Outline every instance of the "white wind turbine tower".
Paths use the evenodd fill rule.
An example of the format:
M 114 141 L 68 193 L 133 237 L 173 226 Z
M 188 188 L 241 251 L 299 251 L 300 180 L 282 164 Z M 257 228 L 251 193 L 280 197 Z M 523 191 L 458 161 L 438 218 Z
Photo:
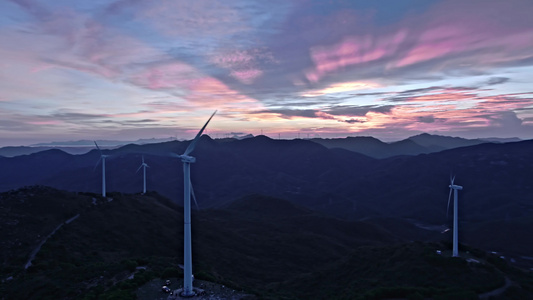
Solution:
M 217 111 L 215 111 L 207 121 L 186 149 L 182 155 L 176 155 L 182 160 L 184 176 L 184 284 L 181 296 L 188 297 L 196 295 L 194 294 L 192 282 L 192 263 L 191 240 L 191 219 L 190 215 L 191 209 L 191 205 L 190 201 L 192 190 L 190 175 L 190 164 L 196 161 L 195 157 L 189 156 L 194 149 L 197 142 L 208 124 Z
M 94 169 L 98 166 L 99 162 L 102 161 L 102 197 L 106 197 L 106 189 L 105 170 L 105 160 L 108 156 L 109 155 L 104 155 L 99 147 L 96 142 L 95 140 L 94 142 L 95 144 L 100 153 L 100 158 L 97 162 Z
M 453 257 L 457 257 L 459 256 L 458 251 L 458 190 L 462 190 L 463 188 L 462 186 L 456 185 L 454 184 L 455 176 L 452 178 L 450 178 L 451 182 L 449 186 L 450 190 L 448 202 L 448 207 L 447 216 L 448 214 L 449 208 L 452 191 L 453 189 L 454 195 L 454 208 L 453 229 L 453 250 L 452 255 Z
M 149 169 L 149 166 L 145 163 L 144 158 L 144 154 L 142 157 L 142 163 L 138 169 L 137 168 L 136 174 L 142 167 L 143 169 L 143 194 L 147 193 L 146 192 L 146 170 L 147 166 Z

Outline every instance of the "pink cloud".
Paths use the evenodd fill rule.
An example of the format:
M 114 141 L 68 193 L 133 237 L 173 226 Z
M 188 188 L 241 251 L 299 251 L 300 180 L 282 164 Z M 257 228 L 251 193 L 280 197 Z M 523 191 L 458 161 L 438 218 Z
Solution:
M 56 120 L 43 120 L 41 121 L 31 121 L 27 122 L 28 124 L 37 125 L 58 125 L 63 124 L 63 122 Z
M 24 65 L 29 63 L 28 71 L 34 73 L 44 72 L 53 69 L 71 69 L 86 73 L 94 74 L 111 79 L 118 79 L 131 68 L 132 62 L 141 63 L 149 59 L 163 55 L 161 51 L 150 46 L 109 26 L 105 26 L 88 15 L 69 9 L 59 9 L 55 11 L 47 12 L 43 10 L 36 14 L 38 19 L 42 19 L 38 26 L 28 26 L 27 30 L 33 34 L 22 34 L 7 27 L 3 28 L 1 33 L 4 39 L 2 58 Z
M 211 57 L 211 61 L 217 65 L 226 68 L 232 68 L 236 66 L 248 65 L 256 59 L 254 57 L 250 51 L 244 51 L 238 50 L 236 51 L 216 56 L 212 58 Z
M 531 1 L 513 0 L 508 3 L 499 1 L 463 1 L 449 0 L 442 1 L 423 15 L 410 16 L 392 27 L 373 30 L 369 24 L 365 25 L 373 35 L 347 35 L 338 42 L 328 45 L 315 45 L 309 49 L 310 57 L 314 64 L 313 68 L 304 72 L 307 79 L 311 82 L 317 82 L 327 75 L 339 71 L 351 69 L 368 64 L 375 68 L 381 68 L 387 72 L 425 62 L 432 62 L 431 71 L 438 71 L 442 68 L 449 66 L 471 68 L 483 68 L 533 57 L 533 29 L 529 15 L 523 12 L 533 9 Z
M 316 113 L 315 111 L 315 116 L 321 119 L 330 120 L 337 120 L 337 118 L 336 118 L 332 115 L 321 111 L 317 111 Z
M 36 73 L 50 69 L 57 67 L 51 64 L 45 63 L 37 63 L 37 65 L 31 68 L 30 71 L 32 73 Z
M 255 120 L 259 119 L 272 123 L 289 119 L 293 122 L 302 122 L 308 124 L 320 124 L 320 126 L 339 126 L 339 121 L 346 125 L 342 126 L 346 132 L 376 132 L 376 130 L 398 130 L 408 132 L 442 132 L 475 130 L 488 127 L 500 127 L 525 122 L 524 118 L 528 116 L 527 111 L 532 111 L 533 98 L 524 98 L 511 94 L 505 94 L 493 96 L 485 96 L 469 90 L 448 88 L 439 89 L 432 89 L 430 94 L 412 96 L 402 99 L 404 103 L 393 106 L 385 113 L 377 109 L 360 110 L 363 114 L 354 113 L 355 109 L 339 110 L 333 114 L 326 109 L 322 111 L 310 109 L 302 110 L 261 110 L 260 113 L 248 114 L 249 118 Z M 515 112 L 520 112 L 525 109 L 522 117 L 517 117 Z M 512 118 L 506 115 L 512 115 Z
M 446 131 L 471 129 L 497 125 L 497 121 L 503 112 L 512 112 L 529 107 L 533 104 L 533 98 L 520 98 L 509 95 L 488 96 L 484 96 L 460 93 L 443 93 L 433 95 L 421 96 L 423 101 L 433 101 L 437 102 L 445 100 L 451 103 L 419 106 L 415 105 L 404 105 L 395 107 L 389 115 L 380 115 L 370 116 L 373 122 L 372 126 L 387 126 L 402 127 L 411 130 L 415 130 L 424 132 L 433 131 Z M 419 122 L 426 116 L 430 115 L 434 122 Z M 420 97 L 415 97 L 415 102 L 421 99 Z
M 144 69 L 139 70 L 139 72 L 130 74 L 130 80 L 136 85 L 153 90 L 187 89 L 189 86 L 194 85 L 196 81 L 203 76 L 203 75 L 190 65 L 177 61 L 169 61 L 151 66 L 147 65 Z
M 204 77 L 197 81 L 189 87 L 189 91 L 184 98 L 196 105 L 213 108 L 219 107 L 220 109 L 227 110 L 243 108 L 252 110 L 263 106 L 258 101 L 254 99 L 241 94 L 237 91 L 233 90 L 217 79 L 209 77 Z
M 250 29 L 244 21 L 239 10 L 232 7 L 228 3 L 214 0 L 181 1 L 164 0 L 156 2 L 142 2 L 141 6 L 136 9 L 136 17 L 141 20 L 146 22 L 160 33 L 168 36 L 175 37 L 195 38 L 202 37 L 228 37 L 234 34 L 249 31 Z
M 309 81 L 316 82 L 326 74 L 352 66 L 363 64 L 379 60 L 393 54 L 397 49 L 400 43 L 405 40 L 407 33 L 405 30 L 400 30 L 393 34 L 376 38 L 370 35 L 362 36 L 350 36 L 345 38 L 339 43 L 328 46 L 315 46 L 310 49 L 310 55 L 315 65 L 314 69 L 307 72 L 306 76 Z
M 248 97 L 229 87 L 219 80 L 205 75 L 200 72 L 191 66 L 180 62 L 174 62 L 169 64 L 156 65 L 141 72 L 131 77 L 131 81 L 136 85 L 144 87 L 148 89 L 159 91 L 166 91 L 180 95 L 172 97 L 172 101 L 149 103 L 145 104 L 155 110 L 163 110 L 184 111 L 201 108 L 218 109 L 226 111 L 240 112 L 263 107 L 256 99 Z M 185 103 L 179 100 L 185 100 Z
M 254 82 L 255 79 L 262 75 L 262 71 L 258 69 L 249 69 L 247 70 L 235 70 L 230 73 L 231 76 L 246 84 L 250 84 Z
M 529 24 L 530 16 L 523 12 L 532 10 L 531 1 L 514 0 L 506 2 L 494 1 L 453 1 L 443 1 L 428 13 L 428 21 L 414 47 L 400 60 L 393 63 L 393 67 L 400 67 L 433 59 L 448 56 L 452 59 L 451 55 L 462 56 L 462 61 L 476 65 L 487 65 L 531 57 L 533 56 L 530 50 L 533 46 L 533 29 Z
M 254 49 L 230 51 L 210 57 L 211 62 L 218 66 L 229 70 L 229 75 L 245 84 L 251 84 L 264 73 L 260 68 L 261 65 L 277 63 L 271 52 L 263 48 L 252 48 Z
M 433 90 L 431 94 L 414 96 L 406 98 L 403 104 L 394 106 L 386 114 L 378 112 L 369 111 L 363 116 L 354 119 L 348 115 L 315 114 L 316 118 L 320 119 L 323 124 L 328 124 L 332 122 L 345 122 L 345 130 L 354 133 L 376 133 L 383 134 L 383 129 L 391 134 L 395 132 L 441 132 L 453 132 L 473 130 L 486 130 L 486 128 L 499 128 L 503 130 L 511 130 L 527 123 L 528 112 L 532 112 L 533 98 L 525 98 L 512 94 L 505 94 L 493 96 L 486 96 L 458 89 Z M 304 119 L 309 117 L 297 116 L 290 119 Z

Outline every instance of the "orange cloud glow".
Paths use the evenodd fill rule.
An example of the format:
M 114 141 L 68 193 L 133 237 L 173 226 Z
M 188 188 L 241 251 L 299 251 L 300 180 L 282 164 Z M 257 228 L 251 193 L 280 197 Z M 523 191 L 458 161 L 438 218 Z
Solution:
M 378 83 L 366 82 L 346 82 L 344 83 L 338 83 L 330 85 L 324 89 L 307 92 L 303 93 L 302 96 L 307 97 L 313 97 L 322 95 L 335 93 L 355 91 L 359 90 L 370 89 L 379 87 Z

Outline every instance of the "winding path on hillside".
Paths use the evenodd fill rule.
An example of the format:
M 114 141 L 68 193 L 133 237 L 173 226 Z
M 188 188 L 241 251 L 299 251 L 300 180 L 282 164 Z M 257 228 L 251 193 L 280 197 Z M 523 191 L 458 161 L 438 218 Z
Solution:
M 491 291 L 484 293 L 478 295 L 479 299 L 483 300 L 486 299 L 490 299 L 491 297 L 495 297 L 500 295 L 504 293 L 508 288 L 515 284 L 513 281 L 512 281 L 507 277 L 505 277 L 505 282 L 504 286 L 501 287 Z
M 81 215 L 79 214 L 78 214 L 73 217 L 67 220 L 56 227 L 46 238 L 42 240 L 39 244 L 32 252 L 29 259 L 25 265 L 24 269 L 28 269 L 32 264 L 32 262 L 35 257 L 42 247 L 50 237 L 52 237 L 63 225 L 68 224 L 75 220 L 76 219 Z

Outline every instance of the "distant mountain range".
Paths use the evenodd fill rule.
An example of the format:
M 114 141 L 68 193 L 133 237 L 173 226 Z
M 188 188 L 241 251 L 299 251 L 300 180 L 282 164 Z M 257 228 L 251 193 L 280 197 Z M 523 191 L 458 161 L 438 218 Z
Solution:
M 54 142 L 33 144 L 29 146 L 12 146 L 0 147 L 0 156 L 11 157 L 22 155 L 27 155 L 43 151 L 55 149 L 63 151 L 70 154 L 84 154 L 96 148 L 93 140 L 79 140 L 77 141 Z M 174 138 L 157 139 L 154 138 L 150 139 L 141 139 L 134 141 L 103 140 L 97 140 L 98 145 L 103 149 L 111 149 L 130 144 L 145 144 L 165 142 L 175 140 Z
M 518 138 L 497 138 L 475 139 L 467 139 L 456 137 L 441 136 L 424 133 L 398 142 L 386 143 L 372 137 L 352 137 L 332 139 L 313 138 L 308 140 L 318 143 L 328 148 L 340 148 L 360 153 L 375 158 L 383 158 L 401 155 L 416 155 L 426 153 L 431 153 L 454 148 L 474 145 L 484 143 L 497 143 L 516 142 L 521 140 Z M 52 149 L 58 149 L 70 154 L 82 154 L 86 153 L 94 148 L 94 141 L 90 140 L 79 140 L 77 141 L 55 142 L 34 144 L 29 146 L 9 146 L 0 148 L 0 156 L 11 157 L 30 154 Z M 153 139 L 141 139 L 134 141 L 102 140 L 97 140 L 98 145 L 102 148 L 111 149 L 130 144 L 149 144 L 166 142 L 176 140 L 175 138 Z M 245 139 L 255 137 L 249 134 L 234 138 L 229 138 L 217 139 L 217 141 L 222 142 Z
M 392 230 L 396 224 L 408 222 L 416 226 L 441 230 L 451 224 L 451 218 L 445 218 L 450 174 L 456 175 L 456 183 L 465 187 L 459 194 L 461 226 L 464 241 L 483 248 L 523 255 L 533 253 L 533 238 L 528 234 L 533 228 L 533 140 L 505 143 L 480 143 L 469 145 L 473 141 L 444 137 L 422 135 L 406 140 L 404 144 L 424 143 L 426 149 L 446 146 L 455 148 L 426 154 L 402 155 L 379 159 L 337 147 L 328 148 L 312 140 L 275 140 L 262 136 L 239 140 L 232 139 L 214 140 L 205 135 L 201 138 L 193 155 L 198 159 L 191 169 L 191 177 L 201 209 L 223 207 L 240 198 L 253 194 L 285 199 L 297 205 L 347 220 L 373 220 Z M 95 165 L 100 155 L 96 150 L 80 155 L 71 155 L 57 149 L 13 157 L 0 157 L 0 192 L 36 184 L 45 185 L 69 191 L 99 193 L 101 188 L 101 167 Z M 180 203 L 183 196 L 183 178 L 181 164 L 178 159 L 170 157 L 169 153 L 183 153 L 189 142 L 172 141 L 163 143 L 137 145 L 133 144 L 110 150 L 103 150 L 109 157 L 106 164 L 108 192 L 139 193 L 142 187 L 142 173 L 136 173 L 143 154 L 148 165 L 147 188 Z M 513 230 L 513 235 L 494 231 L 498 229 Z M 502 239 L 494 240 L 489 237 L 501 233 Z M 349 138 L 344 140 L 363 140 L 368 138 Z
M 457 137 L 453 137 L 434 135 L 424 133 L 399 141 L 390 143 L 386 143 L 372 137 L 352 137 L 332 139 L 322 139 L 316 138 L 311 140 L 328 148 L 341 148 L 363 154 L 375 158 L 384 158 L 402 155 L 414 155 L 431 153 L 461 147 L 471 146 L 486 143 L 500 143 L 521 141 L 517 138 L 501 139 L 496 138 L 484 139 L 466 139 Z
M 155 139 L 157 138 L 145 139 L 140 139 L 133 141 L 111 140 L 96 140 L 99 146 L 108 147 L 115 147 L 130 144 L 139 144 L 158 143 L 176 140 L 176 138 L 170 137 L 168 138 L 163 138 Z M 76 141 L 72 141 L 54 142 L 33 144 L 29 146 L 36 147 L 94 147 L 94 140 L 78 140 Z
M 84 154 L 95 148 L 94 146 L 91 147 L 89 146 L 70 147 L 62 146 L 8 146 L 0 148 L 0 156 L 9 157 L 13 157 L 23 155 L 27 155 L 44 151 L 51 150 L 60 150 L 67 153 L 76 155 L 80 154 Z

